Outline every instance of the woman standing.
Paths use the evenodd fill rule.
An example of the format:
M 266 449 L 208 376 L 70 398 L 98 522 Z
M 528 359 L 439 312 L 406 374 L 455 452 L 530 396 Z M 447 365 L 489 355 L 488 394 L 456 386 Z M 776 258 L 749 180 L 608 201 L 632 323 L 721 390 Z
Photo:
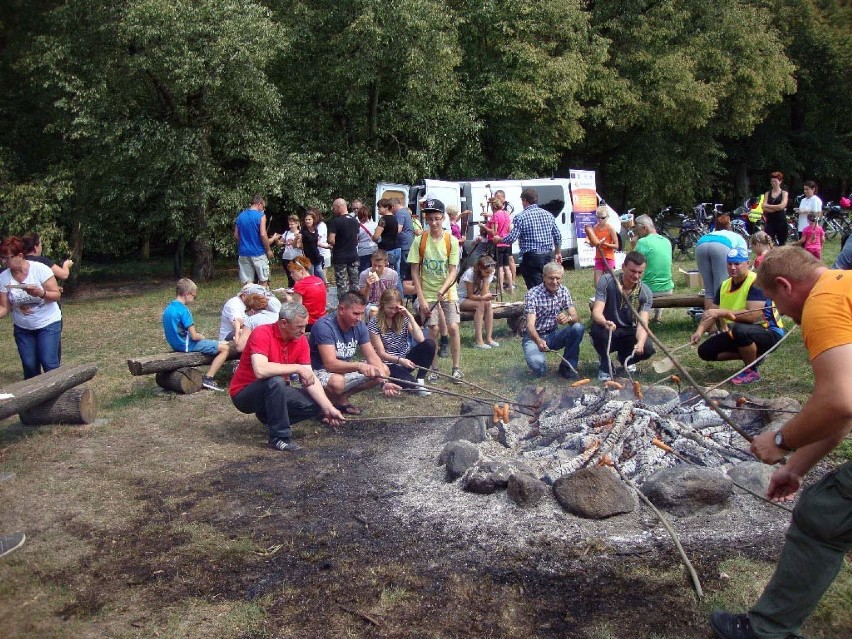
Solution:
M 762 207 L 766 221 L 764 231 L 774 240 L 777 245 L 784 245 L 789 237 L 785 212 L 788 204 L 788 192 L 782 189 L 783 173 L 777 171 L 770 174 L 770 190 L 765 193 Z
M 61 295 L 56 279 L 49 267 L 38 262 L 31 262 L 26 259 L 23 241 L 19 237 L 11 236 L 0 242 L 0 265 L 8 268 L 0 274 L 0 319 L 11 312 L 14 326 L 14 335 L 26 380 L 60 366 L 62 313 L 57 303 Z
M 798 230 L 800 234 L 809 224 L 809 214 L 814 214 L 818 220 L 822 216 L 823 202 L 816 194 L 817 187 L 814 181 L 809 180 L 804 182 L 803 188 L 804 196 L 795 211 L 798 215 Z
M 321 218 L 318 209 L 314 208 L 309 208 L 304 216 L 303 227 L 301 234 L 302 248 L 305 257 L 309 260 L 311 265 L 309 269 L 310 273 L 317 276 L 325 283 L 324 264 L 324 259 L 320 251 L 320 239 L 318 225 Z
M 377 243 L 372 239 L 378 224 L 370 219 L 370 210 L 365 206 L 361 205 L 355 210 L 359 224 L 359 231 L 357 241 L 357 252 L 359 260 L 359 273 L 364 270 L 370 268 L 372 255 L 378 248 Z
M 706 234 L 699 239 L 696 245 L 695 252 L 697 266 L 702 278 L 705 291 L 705 311 L 711 307 L 716 293 L 723 281 L 729 277 L 727 269 L 727 253 L 733 248 L 742 248 L 747 251 L 748 247 L 744 238 L 731 230 L 731 220 L 729 214 L 718 215 L 716 222 L 716 230 Z
M 277 239 L 277 244 L 284 247 L 281 254 L 281 260 L 287 279 L 287 287 L 291 289 L 295 283 L 288 269 L 290 262 L 298 256 L 304 254 L 302 247 L 302 237 L 299 218 L 295 215 L 289 215 L 288 220 L 289 228 Z
M 391 376 L 400 379 L 405 379 L 414 382 L 414 378 L 409 371 L 417 368 L 416 385 L 423 385 L 425 376 L 434 358 L 436 347 L 434 340 L 424 338 L 423 332 L 413 316 L 402 303 L 402 298 L 397 288 L 389 288 L 382 293 L 376 315 L 370 318 L 367 326 L 373 347 L 382 361 L 388 363 Z M 429 395 L 428 391 L 421 389 L 418 394 Z M 416 345 L 411 346 L 412 338 Z M 408 384 L 409 389 L 414 384 Z
M 459 307 L 461 311 L 472 311 L 474 315 L 474 326 L 475 348 L 488 349 L 499 347 L 499 343 L 493 340 L 492 332 L 493 328 L 493 316 L 492 295 L 490 291 L 490 285 L 495 275 L 495 262 L 490 255 L 481 255 L 473 266 L 467 269 L 460 279 L 461 286 L 458 287 Z M 485 329 L 485 338 L 483 341 L 483 322 Z

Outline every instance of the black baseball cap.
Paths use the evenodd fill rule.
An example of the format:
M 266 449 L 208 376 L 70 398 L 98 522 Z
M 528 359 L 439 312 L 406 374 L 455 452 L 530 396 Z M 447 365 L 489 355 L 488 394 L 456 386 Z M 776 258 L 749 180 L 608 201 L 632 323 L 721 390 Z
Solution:
M 444 215 L 445 211 L 445 206 L 443 202 L 437 199 L 433 198 L 428 198 L 423 200 L 421 204 L 421 211 L 425 212 L 434 211 L 439 212 Z

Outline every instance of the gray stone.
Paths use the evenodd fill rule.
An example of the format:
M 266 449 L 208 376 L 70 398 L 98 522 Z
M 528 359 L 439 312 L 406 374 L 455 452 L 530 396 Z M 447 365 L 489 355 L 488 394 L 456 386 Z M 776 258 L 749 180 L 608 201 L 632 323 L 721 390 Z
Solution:
M 535 477 L 528 474 L 515 472 L 509 476 L 507 488 L 508 494 L 514 503 L 520 507 L 531 507 L 536 505 L 543 499 L 547 492 L 547 486 L 541 481 Z
M 463 489 L 469 492 L 486 495 L 507 488 L 509 478 L 512 472 L 511 467 L 502 462 L 491 460 L 481 460 L 467 470 L 461 480 Z
M 769 480 L 775 468 L 769 465 L 756 461 L 747 461 L 737 464 L 729 469 L 727 474 L 737 483 L 761 495 L 765 495 L 769 484 Z
M 474 444 L 465 440 L 461 440 L 447 443 L 444 448 L 438 460 L 439 465 L 446 465 L 447 481 L 453 481 L 464 474 L 466 470 L 476 464 L 480 457 L 480 452 L 478 447 Z
M 570 476 L 558 478 L 553 485 L 553 491 L 558 502 L 568 511 L 581 517 L 592 519 L 604 519 L 615 515 L 629 513 L 637 508 L 637 498 L 629 487 L 618 478 L 614 471 L 605 467 L 582 468 Z
M 488 418 L 482 417 L 461 417 L 452 424 L 448 430 L 444 438 L 445 442 L 464 440 L 475 443 L 485 442 L 488 437 L 487 432 L 488 422 Z
M 641 487 L 642 492 L 658 507 L 676 516 L 688 515 L 699 512 L 708 513 L 716 512 L 724 508 L 731 496 L 733 484 L 731 478 L 718 470 L 681 464 L 670 468 L 664 469 L 651 475 Z
M 506 425 L 502 422 L 498 422 L 497 427 L 498 433 L 497 440 L 504 446 L 513 450 L 522 438 L 528 435 L 530 431 L 530 425 L 524 422 L 515 420 Z
M 786 397 L 778 397 L 767 401 L 767 408 L 771 409 L 766 412 L 766 420 L 768 424 L 767 429 L 777 430 L 793 417 L 801 410 L 802 406 L 797 400 Z

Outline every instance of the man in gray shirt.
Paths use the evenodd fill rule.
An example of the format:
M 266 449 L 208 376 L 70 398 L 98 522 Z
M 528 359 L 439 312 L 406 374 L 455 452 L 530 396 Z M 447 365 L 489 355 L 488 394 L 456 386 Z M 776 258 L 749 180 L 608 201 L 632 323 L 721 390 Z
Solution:
M 392 209 L 398 223 L 397 247 L 401 249 L 402 260 L 400 265 L 401 271 L 399 274 L 402 279 L 410 279 L 410 268 L 405 259 L 414 240 L 415 235 L 410 211 L 405 207 L 400 199 L 392 199 Z

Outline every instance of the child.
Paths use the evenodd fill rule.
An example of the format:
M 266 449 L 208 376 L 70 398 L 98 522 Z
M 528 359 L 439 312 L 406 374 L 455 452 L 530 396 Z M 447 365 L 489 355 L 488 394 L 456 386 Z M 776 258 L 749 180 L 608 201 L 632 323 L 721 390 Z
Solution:
M 594 271 L 594 280 L 595 286 L 606 271 L 603 260 L 605 259 L 612 270 L 615 270 L 615 251 L 618 247 L 618 239 L 614 228 L 610 226 L 607 222 L 609 215 L 607 207 L 604 205 L 597 207 L 597 223 L 593 228 L 594 233 L 599 242 L 601 251 L 596 250 L 595 254 Z M 600 256 L 603 252 L 603 258 Z
M 382 294 L 389 288 L 399 288 L 399 274 L 388 266 L 388 253 L 382 249 L 377 249 L 371 257 L 371 267 L 362 271 L 359 276 L 359 290 L 367 301 L 367 313 L 371 312 L 373 307 L 377 307 Z
M 181 278 L 176 284 L 176 298 L 165 309 L 162 315 L 162 321 L 166 340 L 173 349 L 178 352 L 198 352 L 215 357 L 202 381 L 203 387 L 216 391 L 225 390 L 218 386 L 213 378 L 227 359 L 229 352 L 229 344 L 224 341 L 219 342 L 215 340 L 205 339 L 203 335 L 197 332 L 192 315 L 186 304 L 197 299 L 197 286 L 193 281 L 187 278 Z
M 795 244 L 802 246 L 810 253 L 821 261 L 821 252 L 825 237 L 825 233 L 818 223 L 818 215 L 810 211 L 807 215 L 808 225 L 801 232 L 801 238 Z
M 773 244 L 771 237 L 766 233 L 762 231 L 759 231 L 751 236 L 750 241 L 751 247 L 755 255 L 753 265 L 754 271 L 758 268 L 762 262 L 766 254 L 771 248 Z

